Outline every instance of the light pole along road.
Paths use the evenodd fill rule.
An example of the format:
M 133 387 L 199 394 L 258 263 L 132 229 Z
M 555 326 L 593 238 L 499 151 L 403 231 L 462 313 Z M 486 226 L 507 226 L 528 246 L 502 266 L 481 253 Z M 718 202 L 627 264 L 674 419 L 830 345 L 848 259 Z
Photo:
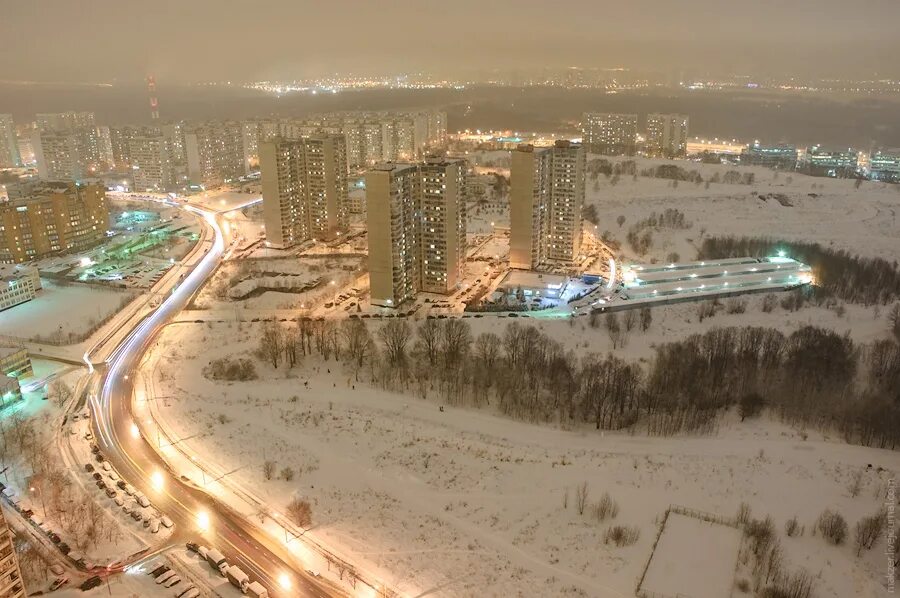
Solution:
M 297 570 L 287 563 L 296 562 L 285 546 L 249 523 L 243 516 L 171 471 L 153 446 L 136 431 L 132 407 L 134 375 L 143 356 L 165 324 L 186 306 L 192 297 L 215 270 L 223 255 L 224 241 L 215 213 L 191 206 L 183 207 L 202 217 L 214 232 L 213 242 L 194 269 L 181 280 L 159 307 L 140 322 L 113 352 L 102 375 L 98 400 L 91 401 L 92 423 L 101 451 L 123 478 L 146 495 L 162 514 L 169 516 L 177 526 L 178 538 L 191 539 L 200 536 L 225 555 L 229 563 L 237 565 L 267 588 L 271 596 L 341 596 L 345 593 L 301 570 Z

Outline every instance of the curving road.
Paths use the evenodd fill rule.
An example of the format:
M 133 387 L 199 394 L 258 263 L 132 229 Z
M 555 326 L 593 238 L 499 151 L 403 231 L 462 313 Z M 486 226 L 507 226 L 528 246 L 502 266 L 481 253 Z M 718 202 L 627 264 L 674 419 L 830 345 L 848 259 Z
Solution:
M 290 565 L 294 560 L 284 546 L 248 523 L 242 516 L 170 470 L 152 445 L 136 431 L 132 409 L 133 386 L 131 381 L 145 353 L 165 324 L 186 306 L 192 297 L 215 270 L 223 255 L 224 239 L 214 213 L 191 206 L 184 207 L 204 218 L 214 232 L 212 245 L 197 265 L 177 286 L 159 307 L 140 322 L 111 355 L 106 368 L 98 370 L 100 390 L 97 397 L 91 402 L 92 422 L 97 441 L 103 453 L 123 478 L 146 495 L 157 508 L 175 522 L 178 540 L 194 540 L 219 549 L 231 564 L 237 564 L 254 579 L 266 586 L 271 596 L 340 596 L 344 593 L 303 572 L 295 571 Z

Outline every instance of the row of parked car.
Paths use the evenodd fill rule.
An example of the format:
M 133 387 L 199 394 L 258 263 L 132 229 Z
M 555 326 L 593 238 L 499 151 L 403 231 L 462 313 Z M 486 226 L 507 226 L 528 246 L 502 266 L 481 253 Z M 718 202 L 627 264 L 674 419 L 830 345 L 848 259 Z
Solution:
M 163 564 L 158 566 L 148 573 L 154 578 L 156 584 L 166 588 L 172 588 L 182 583 L 182 578 L 173 570 L 168 566 Z M 177 598 L 196 598 L 200 593 L 199 589 L 192 584 L 185 582 L 183 587 L 176 587 L 173 595 Z
M 99 462 L 97 466 L 88 462 L 84 467 L 87 474 L 91 476 L 99 490 L 103 491 L 123 512 L 152 533 L 158 533 L 161 527 L 171 528 L 174 524 L 169 517 L 160 515 L 156 510 L 151 508 L 151 503 L 147 497 L 120 478 L 107 461 L 104 460 L 96 445 L 92 445 L 92 451 Z
M 216 549 L 188 542 L 186 546 L 188 550 L 195 553 L 202 558 L 223 577 L 227 578 L 229 582 L 243 593 L 253 598 L 268 598 L 268 590 L 258 581 L 251 581 L 248 575 L 236 565 L 229 565 L 221 552 Z

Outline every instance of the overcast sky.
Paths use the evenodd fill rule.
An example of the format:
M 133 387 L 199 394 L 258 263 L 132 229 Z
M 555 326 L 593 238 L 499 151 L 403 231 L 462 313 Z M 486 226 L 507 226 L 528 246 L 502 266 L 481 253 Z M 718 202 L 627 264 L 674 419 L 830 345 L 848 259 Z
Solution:
M 13 80 L 102 82 L 117 80 L 139 80 L 152 71 L 160 81 L 249 80 L 299 78 L 329 74 L 393 74 L 419 70 L 452 76 L 480 70 L 572 65 L 605 67 L 622 66 L 655 71 L 773 74 L 900 77 L 900 0 L 423 0 L 258 0 L 237 2 L 230 0 L 0 0 L 0 79 Z

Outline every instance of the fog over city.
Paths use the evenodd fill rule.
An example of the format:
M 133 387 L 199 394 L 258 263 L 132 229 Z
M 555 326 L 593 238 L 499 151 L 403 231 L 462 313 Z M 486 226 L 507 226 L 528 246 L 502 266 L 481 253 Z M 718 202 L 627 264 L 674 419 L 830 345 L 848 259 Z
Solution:
M 265 0 L 251 3 L 226 0 L 91 1 L 47 0 L 32 2 L 3 2 L 0 37 L 9 41 L 0 48 L 1 80 L 80 82 L 140 81 L 148 71 L 165 81 L 187 83 L 199 81 L 293 79 L 348 73 L 374 75 L 422 71 L 450 77 L 488 72 L 494 69 L 526 69 L 569 66 L 622 67 L 658 72 L 845 77 L 852 74 L 878 78 L 898 76 L 900 4 L 893 0 L 813 0 L 724 2 L 720 0 L 638 0 L 627 2 L 573 0 L 557 3 L 536 0 L 462 1 L 447 2 L 402 0 L 389 2 Z
M 900 0 L 0 0 L 0 598 L 183 598 L 894 598 L 900 572 Z

